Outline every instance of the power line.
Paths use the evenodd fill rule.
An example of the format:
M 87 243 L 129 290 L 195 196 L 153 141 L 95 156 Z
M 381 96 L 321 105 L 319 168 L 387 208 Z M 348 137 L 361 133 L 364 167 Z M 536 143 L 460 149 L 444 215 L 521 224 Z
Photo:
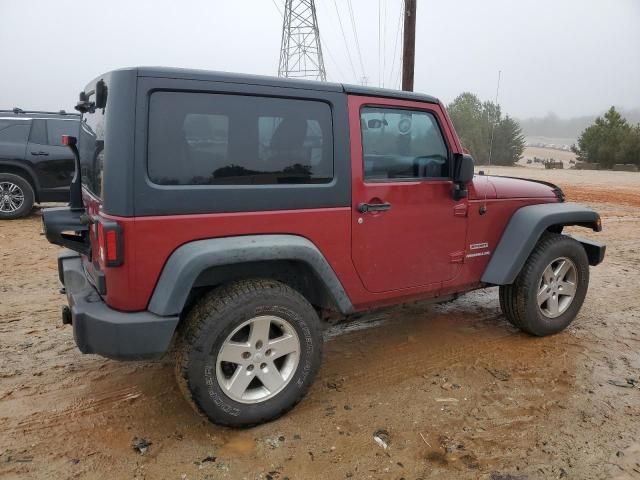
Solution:
M 349 62 L 355 78 L 357 79 L 357 74 L 351 56 L 350 51 L 342 23 L 336 0 L 334 0 L 334 4 L 336 11 L 340 28 L 345 46 Z
M 337 71 L 340 78 L 346 78 L 343 74 L 339 66 L 331 52 L 331 51 L 328 47 L 328 46 L 322 37 L 320 37 L 321 44 L 323 49 L 327 52 L 330 60 L 331 60 L 335 67 Z M 327 76 L 329 76 L 328 74 L 327 72 Z
M 382 86 L 384 89 L 385 85 L 386 60 L 387 54 L 386 56 L 387 26 L 387 3 L 385 0 L 384 5 L 383 28 L 383 57 L 382 80 Z
M 398 88 L 401 89 L 401 85 L 400 76 L 402 69 L 402 53 L 401 51 L 401 56 L 398 65 L 398 69 L 397 71 L 395 84 L 398 85 Z M 401 9 L 401 18 L 404 19 L 405 13 L 405 1 L 401 0 L 402 4 Z M 404 35 L 404 22 L 401 22 L 400 31 L 400 36 L 403 37 Z
M 404 0 L 400 0 L 400 10 L 398 18 L 398 23 L 396 31 L 396 35 L 394 45 L 393 56 L 393 60 L 391 65 L 391 69 L 389 77 L 389 82 L 390 86 L 396 85 L 393 82 L 394 72 L 396 63 L 398 42 L 400 37 L 400 33 L 402 28 L 402 24 L 404 4 Z
M 382 62 L 381 57 L 381 0 L 378 0 L 378 86 L 381 86 L 381 66 Z
M 278 5 L 275 0 L 272 0 L 272 2 L 275 7 L 278 11 L 281 17 L 283 16 L 283 13 L 281 9 Z
M 352 5 L 352 1 L 348 0 L 347 3 L 354 35 L 355 39 L 357 52 L 361 69 L 362 76 L 363 81 L 366 77 L 366 75 L 363 60 L 359 43 L 359 40 Z

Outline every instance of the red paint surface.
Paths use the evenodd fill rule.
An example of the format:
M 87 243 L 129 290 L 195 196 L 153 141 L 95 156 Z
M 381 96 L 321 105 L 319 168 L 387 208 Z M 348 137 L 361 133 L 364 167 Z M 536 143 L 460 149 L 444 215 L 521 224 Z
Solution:
M 552 187 L 540 183 L 519 179 L 503 177 L 491 176 L 490 181 L 494 186 L 498 198 L 555 198 Z
M 383 212 L 361 214 L 355 207 L 352 211 L 352 257 L 360 278 L 368 291 L 379 293 L 415 288 L 437 291 L 442 282 L 454 278 L 461 268 L 461 263 L 451 263 L 450 254 L 464 250 L 467 218 L 454 215 L 454 208 L 458 206 L 465 207 L 466 199 L 455 201 L 452 196 L 452 182 L 447 180 L 365 182 L 363 175 L 363 154 L 360 125 L 360 111 L 363 106 L 389 106 L 427 111 L 434 115 L 442 126 L 450 150 L 457 154 L 458 147 L 450 130 L 446 128 L 448 124 L 440 106 L 416 102 L 351 96 L 349 100 L 349 116 L 352 164 L 352 206 L 362 203 L 391 203 L 391 209 Z
M 517 208 L 529 204 L 557 201 L 548 186 L 516 180 L 476 177 L 469 188 L 469 199 L 453 201 L 450 181 L 364 183 L 359 111 L 362 104 L 424 109 L 429 110 L 438 117 L 450 150 L 455 153 L 463 150 L 448 117 L 441 105 L 386 99 L 349 96 L 352 175 L 352 207 L 260 212 L 144 217 L 116 217 L 103 214 L 99 200 L 85 192 L 87 212 L 98 221 L 102 218 L 118 222 L 122 229 L 124 262 L 120 267 L 106 267 L 99 258 L 97 240 L 92 230 L 91 237 L 94 258 L 85 261 L 89 274 L 98 269 L 105 273 L 107 289 L 104 299 L 112 308 L 124 311 L 144 310 L 147 306 L 163 267 L 172 252 L 185 243 L 197 240 L 229 236 L 261 234 L 290 234 L 305 237 L 317 246 L 336 273 L 356 309 L 361 310 L 417 299 L 464 291 L 479 286 L 479 280 L 510 217 Z M 377 200 L 391 202 L 392 211 L 362 215 L 357 210 L 358 203 Z M 470 245 L 487 243 L 487 248 L 472 250 Z M 480 206 L 487 204 L 487 212 L 480 216 Z M 478 256 L 472 254 L 489 252 Z

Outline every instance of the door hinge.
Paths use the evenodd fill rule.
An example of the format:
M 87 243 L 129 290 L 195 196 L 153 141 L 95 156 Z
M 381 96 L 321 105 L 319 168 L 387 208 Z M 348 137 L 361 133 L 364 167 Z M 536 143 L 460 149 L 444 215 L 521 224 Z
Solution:
M 461 217 L 467 217 L 468 209 L 468 207 L 466 203 L 462 203 L 454 206 L 454 216 Z
M 450 259 L 450 263 L 463 263 L 464 261 L 465 252 L 463 251 L 458 251 L 449 254 Z

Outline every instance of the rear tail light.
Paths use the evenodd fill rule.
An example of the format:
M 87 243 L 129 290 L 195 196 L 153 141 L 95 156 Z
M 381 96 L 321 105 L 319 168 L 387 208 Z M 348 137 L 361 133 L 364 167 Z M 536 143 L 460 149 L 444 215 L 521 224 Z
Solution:
M 123 261 L 123 241 L 122 230 L 119 224 L 115 222 L 108 221 L 106 222 L 98 222 L 97 227 L 97 233 L 100 259 L 106 267 L 116 267 L 122 265 Z

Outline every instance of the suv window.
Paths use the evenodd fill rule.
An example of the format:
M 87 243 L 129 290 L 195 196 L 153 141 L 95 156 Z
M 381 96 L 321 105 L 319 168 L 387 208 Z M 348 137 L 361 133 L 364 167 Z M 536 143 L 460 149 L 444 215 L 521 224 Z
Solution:
M 49 119 L 47 122 L 48 144 L 54 146 L 62 146 L 61 137 L 64 135 L 71 135 L 76 136 L 78 130 L 77 122 L 72 120 L 59 120 Z
M 28 122 L 22 122 L 18 123 L 4 123 L 0 124 L 0 142 L 11 143 L 26 143 L 27 138 L 29 133 L 30 126 Z
M 47 136 L 45 120 L 41 119 L 34 119 L 32 123 L 31 131 L 29 137 L 29 142 L 41 145 L 47 145 Z
M 165 185 L 217 185 L 224 184 L 247 185 L 327 183 L 333 179 L 333 144 L 330 106 L 322 102 L 253 96 L 174 92 L 155 92 L 150 99 L 148 150 L 148 175 L 154 183 Z
M 422 111 L 375 107 L 364 107 L 361 111 L 361 123 L 364 167 L 364 176 L 366 180 L 445 178 L 449 176 L 448 151 L 434 114 Z

